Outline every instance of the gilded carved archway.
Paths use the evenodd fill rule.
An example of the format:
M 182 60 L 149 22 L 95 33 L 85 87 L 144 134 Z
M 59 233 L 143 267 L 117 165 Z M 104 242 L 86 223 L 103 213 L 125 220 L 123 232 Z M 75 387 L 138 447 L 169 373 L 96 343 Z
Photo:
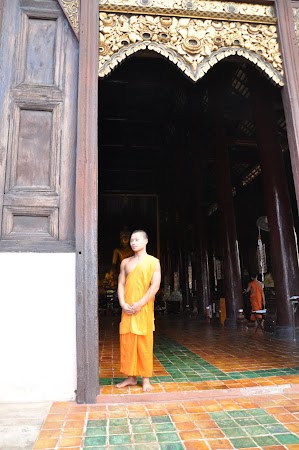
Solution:
M 278 42 L 276 20 L 274 8 L 270 6 L 232 2 L 197 0 L 99 0 L 99 77 L 107 76 L 123 59 L 139 50 L 150 49 L 166 57 L 195 82 L 203 77 L 206 72 L 219 61 L 231 55 L 241 56 L 249 60 L 263 71 L 278 85 L 283 86 L 283 66 Z M 79 38 L 79 12 L 80 0 L 59 0 L 70 22 L 75 33 Z
M 149 49 L 157 52 L 166 57 L 195 82 L 199 80 L 213 66 L 223 59 L 232 55 L 241 56 L 249 60 L 267 74 L 270 79 L 277 85 L 283 86 L 283 66 L 279 48 L 274 7 L 261 5 L 243 4 L 234 2 L 179 0 L 100 0 L 99 45 L 99 76 L 103 77 L 107 75 L 122 61 L 128 56 L 140 50 Z

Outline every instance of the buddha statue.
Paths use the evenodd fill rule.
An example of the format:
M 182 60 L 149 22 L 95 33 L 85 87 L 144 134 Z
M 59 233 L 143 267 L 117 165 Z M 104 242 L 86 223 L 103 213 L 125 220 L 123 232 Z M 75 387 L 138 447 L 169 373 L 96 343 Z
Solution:
M 112 263 L 111 267 L 109 271 L 105 273 L 104 279 L 99 282 L 100 286 L 107 290 L 108 289 L 116 290 L 117 288 L 118 278 L 121 261 L 126 258 L 135 255 L 130 246 L 130 237 L 131 233 L 125 229 L 120 232 L 120 247 L 114 249 L 112 257 Z
M 130 245 L 130 237 L 131 233 L 130 232 L 126 230 L 122 230 L 120 233 L 120 247 L 115 249 L 114 248 L 112 259 L 112 266 L 117 272 L 122 261 L 126 258 L 134 255 L 134 253 L 131 248 Z

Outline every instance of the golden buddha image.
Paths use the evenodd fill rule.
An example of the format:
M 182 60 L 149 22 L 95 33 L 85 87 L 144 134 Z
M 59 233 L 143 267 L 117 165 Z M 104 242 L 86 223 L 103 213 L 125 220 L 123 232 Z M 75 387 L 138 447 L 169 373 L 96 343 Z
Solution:
M 130 246 L 130 240 L 131 232 L 125 229 L 120 232 L 120 246 L 114 249 L 112 255 L 112 263 L 110 271 L 106 272 L 104 279 L 102 283 L 99 283 L 106 289 L 110 289 L 115 290 L 117 289 L 118 277 L 121 263 L 124 259 L 134 255 L 134 253 Z

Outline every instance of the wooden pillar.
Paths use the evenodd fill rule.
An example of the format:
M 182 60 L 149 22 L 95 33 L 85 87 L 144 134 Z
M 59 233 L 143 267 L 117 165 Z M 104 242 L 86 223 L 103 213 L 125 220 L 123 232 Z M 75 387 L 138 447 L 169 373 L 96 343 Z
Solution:
M 197 262 L 196 266 L 197 294 L 197 301 L 198 311 L 200 315 L 205 314 L 206 308 L 211 302 L 209 267 L 208 247 L 207 230 L 207 226 L 206 222 L 207 218 L 207 213 L 203 207 L 204 187 L 203 181 L 204 179 L 204 168 L 202 162 L 198 153 L 199 149 L 194 149 L 193 154 L 193 173 L 194 183 L 195 205 L 196 212 L 195 213 L 195 220 L 196 230 L 195 234 L 196 246 L 196 254 Z
M 254 110 L 256 134 L 260 151 L 263 187 L 264 191 L 266 210 L 270 232 L 270 239 L 271 257 L 275 286 L 277 311 L 276 336 L 283 338 L 292 338 L 292 314 L 291 305 L 288 298 L 294 295 L 299 295 L 299 274 L 292 212 L 285 173 L 283 157 L 276 131 L 276 126 L 271 97 L 271 89 L 270 82 L 265 79 L 259 77 L 253 68 L 248 68 L 248 75 L 250 83 L 250 89 Z
M 292 7 L 293 3 L 289 0 L 275 0 L 278 22 L 278 27 L 280 47 L 282 55 L 285 74 L 285 85 L 282 90 L 282 97 L 284 106 L 290 152 L 298 208 L 299 210 L 299 69 L 299 48 L 296 40 L 294 24 L 293 11 Z
M 223 255 L 224 280 L 226 307 L 226 314 L 225 327 L 232 328 L 237 328 L 237 317 L 238 309 L 243 307 L 243 301 L 241 277 L 238 244 L 236 229 L 231 180 L 230 177 L 230 164 L 226 140 L 226 133 L 224 121 L 224 88 L 230 78 L 228 73 L 221 69 L 214 72 L 214 75 L 211 81 L 209 92 L 209 105 L 212 121 L 212 127 L 214 138 L 214 147 L 216 163 L 216 172 L 218 196 L 218 205 L 220 216 L 220 232 L 222 241 Z
M 77 363 L 78 367 L 77 398 L 77 403 L 94 403 L 99 392 L 98 341 L 98 304 L 97 281 L 97 214 L 98 194 L 97 190 L 98 176 L 98 151 L 97 147 L 98 111 L 98 13 L 98 0 L 81 0 L 80 14 L 79 77 L 78 108 L 77 166 L 76 177 L 76 249 L 77 263 L 76 268 L 77 280 L 76 284 L 77 298 Z

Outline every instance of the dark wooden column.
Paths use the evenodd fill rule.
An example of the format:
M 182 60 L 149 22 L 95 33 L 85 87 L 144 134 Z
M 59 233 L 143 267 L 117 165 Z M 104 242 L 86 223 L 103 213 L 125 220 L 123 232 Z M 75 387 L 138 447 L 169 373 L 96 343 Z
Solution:
M 299 48 L 296 40 L 292 7 L 294 3 L 289 0 L 275 0 L 278 20 L 278 26 L 280 46 L 283 60 L 285 75 L 285 85 L 282 90 L 282 97 L 283 101 L 287 126 L 287 130 L 293 174 L 297 200 L 298 210 L 299 208 L 299 69 Z M 299 6 L 298 1 L 296 6 Z
M 288 298 L 293 295 L 299 295 L 299 274 L 292 211 L 289 196 L 282 153 L 276 131 L 276 126 L 273 106 L 271 102 L 271 86 L 269 81 L 258 76 L 254 69 L 250 67 L 247 71 L 250 83 L 250 89 L 254 111 L 256 134 L 260 153 L 263 185 L 266 209 L 270 231 L 271 259 L 274 277 L 277 309 L 276 336 L 283 338 L 292 338 L 292 310 Z
M 80 23 L 79 72 L 77 160 L 76 185 L 76 247 L 77 265 L 76 269 L 77 277 L 76 287 L 77 291 L 77 356 L 78 374 L 77 403 L 94 403 L 99 392 L 98 332 L 98 304 L 97 281 L 97 214 L 98 194 L 97 190 L 98 176 L 98 151 L 97 147 L 98 111 L 98 95 L 97 91 L 98 81 L 98 0 L 80 0 Z
M 220 216 L 220 232 L 222 240 L 223 250 L 224 282 L 226 306 L 226 315 L 225 326 L 229 328 L 234 328 L 238 326 L 236 321 L 238 309 L 243 307 L 243 301 L 241 275 L 234 209 L 230 173 L 230 164 L 227 145 L 226 144 L 226 133 L 224 121 L 224 90 L 230 79 L 229 74 L 219 69 L 214 74 L 209 91 L 209 107 L 212 123 L 212 130 L 214 138 L 213 142 L 216 162 L 216 172 L 218 196 L 218 205 Z
M 193 150 L 193 174 L 194 184 L 195 206 L 196 210 L 195 214 L 196 230 L 195 235 L 197 251 L 196 252 L 197 262 L 196 266 L 197 294 L 197 299 L 198 311 L 200 315 L 204 314 L 207 306 L 211 303 L 209 268 L 208 245 L 206 224 L 207 212 L 203 206 L 204 188 L 204 170 L 203 163 L 200 159 L 199 148 Z

